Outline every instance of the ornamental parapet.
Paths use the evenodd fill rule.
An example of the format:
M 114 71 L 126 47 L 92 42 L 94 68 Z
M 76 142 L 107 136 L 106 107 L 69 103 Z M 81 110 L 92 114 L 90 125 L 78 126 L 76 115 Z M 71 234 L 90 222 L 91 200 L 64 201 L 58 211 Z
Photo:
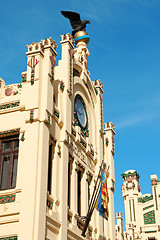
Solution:
M 151 196 L 146 196 L 142 198 L 138 198 L 138 202 L 140 203 L 144 203 L 149 201 L 152 200 L 153 200 L 153 195 L 149 195 Z

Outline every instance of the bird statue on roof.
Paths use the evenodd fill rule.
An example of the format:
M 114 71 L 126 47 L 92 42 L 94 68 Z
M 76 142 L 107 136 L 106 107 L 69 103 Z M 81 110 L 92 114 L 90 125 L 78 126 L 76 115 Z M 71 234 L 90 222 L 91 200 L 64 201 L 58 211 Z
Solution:
M 69 11 L 61 11 L 62 15 L 67 18 L 68 18 L 74 31 L 72 31 L 72 36 L 74 36 L 76 32 L 81 31 L 85 31 L 86 29 L 86 24 L 88 24 L 89 23 L 90 25 L 90 21 L 86 20 L 82 20 L 81 22 L 80 14 L 75 12 Z

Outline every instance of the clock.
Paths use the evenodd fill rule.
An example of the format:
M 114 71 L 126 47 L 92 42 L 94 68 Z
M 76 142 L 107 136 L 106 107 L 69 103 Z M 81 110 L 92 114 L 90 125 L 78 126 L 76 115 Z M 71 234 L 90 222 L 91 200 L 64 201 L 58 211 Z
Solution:
M 86 111 L 84 105 L 79 97 L 78 99 L 77 97 L 75 104 L 76 113 L 77 117 L 79 123 L 82 128 L 85 128 L 87 123 L 87 116 Z

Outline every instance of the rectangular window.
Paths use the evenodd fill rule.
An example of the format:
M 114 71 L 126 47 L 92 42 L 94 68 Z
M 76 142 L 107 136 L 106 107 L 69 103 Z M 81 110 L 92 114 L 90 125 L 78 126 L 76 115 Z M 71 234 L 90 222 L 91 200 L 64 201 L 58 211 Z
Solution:
M 78 199 L 77 204 L 77 211 L 80 217 L 81 215 L 81 178 L 82 176 L 81 171 L 78 171 L 77 174 L 77 201 Z
M 48 167 L 48 191 L 51 196 L 51 188 L 52 174 L 52 164 L 53 150 L 53 145 L 51 142 L 49 145 L 49 152 Z
M 0 190 L 10 189 L 11 188 L 15 188 L 16 186 L 17 170 L 18 160 L 19 142 L 19 137 L 17 134 L 16 136 L 12 136 L 0 139 Z
M 129 200 L 129 204 L 130 214 L 130 222 L 132 222 L 132 215 L 131 204 L 131 200 Z
M 70 191 L 71 187 L 71 163 L 69 160 L 68 165 L 68 206 L 70 209 L 71 205 L 70 207 L 71 203 L 71 189 Z
M 89 208 L 90 198 L 90 186 L 91 182 L 89 180 L 88 183 L 88 206 Z
M 134 199 L 132 200 L 133 202 L 133 211 L 134 217 L 134 221 L 136 221 L 135 208 Z

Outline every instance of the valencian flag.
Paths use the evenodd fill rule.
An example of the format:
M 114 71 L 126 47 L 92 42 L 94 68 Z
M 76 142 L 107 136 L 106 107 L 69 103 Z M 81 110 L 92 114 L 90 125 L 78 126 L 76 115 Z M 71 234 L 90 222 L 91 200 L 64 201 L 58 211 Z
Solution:
M 104 169 L 103 169 L 101 181 L 101 184 L 99 193 L 96 203 L 95 207 L 96 207 L 99 212 L 100 216 L 101 216 L 108 220 L 109 213 L 108 208 L 108 204 L 109 200 L 108 195 L 107 183 L 107 179 Z

